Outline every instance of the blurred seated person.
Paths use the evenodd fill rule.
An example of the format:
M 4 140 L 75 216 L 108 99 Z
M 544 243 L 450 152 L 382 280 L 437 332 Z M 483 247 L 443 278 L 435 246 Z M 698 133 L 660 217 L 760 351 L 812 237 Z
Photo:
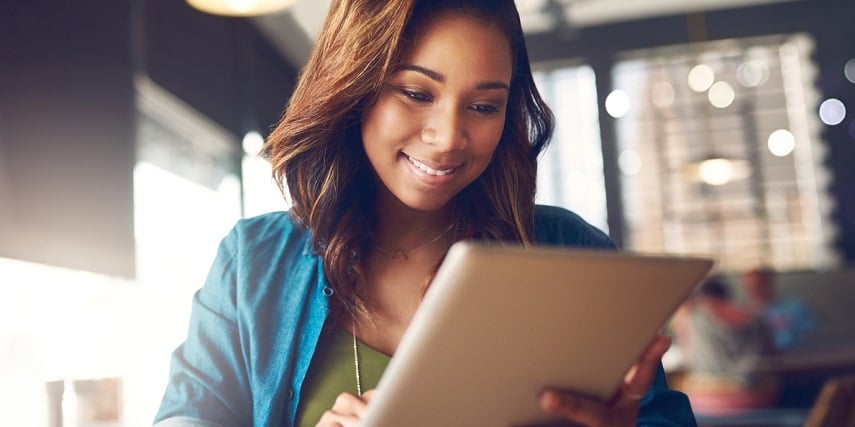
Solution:
M 679 387 L 687 395 L 696 414 L 713 416 L 734 414 L 748 410 L 772 406 L 777 396 L 777 379 L 773 373 L 758 371 L 762 357 L 775 351 L 767 325 L 753 311 L 735 302 L 731 295 L 731 290 L 720 276 L 711 276 L 705 280 L 698 290 L 675 314 L 672 324 L 687 372 Z
M 743 288 L 751 309 L 766 322 L 771 332 L 777 350 L 789 350 L 804 343 L 816 326 L 814 318 L 803 302 L 795 298 L 781 298 L 776 295 L 774 282 L 771 269 L 761 267 L 750 270 L 743 275 Z

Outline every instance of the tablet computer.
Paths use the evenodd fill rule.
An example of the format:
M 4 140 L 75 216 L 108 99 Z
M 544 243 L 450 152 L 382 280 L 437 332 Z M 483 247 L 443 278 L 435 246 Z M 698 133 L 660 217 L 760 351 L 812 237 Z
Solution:
M 711 269 L 713 260 L 695 257 L 659 256 L 562 248 L 502 246 L 460 242 L 451 247 L 379 383 L 362 425 L 370 427 L 429 426 L 510 426 L 546 422 L 551 418 L 538 407 L 538 392 L 548 385 L 607 400 L 616 392 L 626 372 L 678 306 Z

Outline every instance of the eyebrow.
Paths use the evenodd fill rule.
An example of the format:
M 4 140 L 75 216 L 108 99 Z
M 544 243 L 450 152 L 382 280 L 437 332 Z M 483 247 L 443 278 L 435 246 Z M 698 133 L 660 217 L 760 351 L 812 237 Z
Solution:
M 441 83 L 445 82 L 445 76 L 442 74 L 433 70 L 417 65 L 407 64 L 399 66 L 399 70 L 405 70 L 417 72 L 424 75 L 432 80 Z M 482 90 L 501 89 L 508 91 L 510 90 L 508 84 L 500 81 L 485 81 L 477 84 L 476 89 Z

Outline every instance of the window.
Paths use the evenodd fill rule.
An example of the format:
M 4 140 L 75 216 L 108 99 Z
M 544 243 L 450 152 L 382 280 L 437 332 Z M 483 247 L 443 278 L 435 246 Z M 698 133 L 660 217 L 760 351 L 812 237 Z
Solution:
M 551 144 L 541 155 L 538 168 L 538 192 L 535 199 L 538 203 L 556 205 L 572 210 L 603 231 L 608 231 L 602 150 L 600 137 L 596 89 L 594 71 L 588 66 L 554 66 L 543 65 L 535 74 L 535 80 L 539 90 L 556 117 L 556 127 Z
M 626 224 L 626 247 L 631 250 L 701 254 L 716 257 L 722 270 L 738 271 L 764 264 L 780 271 L 827 267 L 837 263 L 831 245 L 833 231 L 829 219 L 830 202 L 824 191 L 827 180 L 822 168 L 823 148 L 817 135 L 816 96 L 811 85 L 815 71 L 808 60 L 812 47 L 809 37 L 798 35 L 722 41 L 626 53 L 613 69 L 615 91 L 623 91 L 629 103 L 625 115 L 616 116 L 617 141 Z
M 243 206 L 243 213 L 244 217 L 250 217 L 268 212 L 288 210 L 291 206 L 278 187 L 272 176 L 272 168 L 269 161 L 259 154 L 265 140 L 258 131 L 249 131 L 243 138 L 242 144 L 244 153 L 242 160 Z

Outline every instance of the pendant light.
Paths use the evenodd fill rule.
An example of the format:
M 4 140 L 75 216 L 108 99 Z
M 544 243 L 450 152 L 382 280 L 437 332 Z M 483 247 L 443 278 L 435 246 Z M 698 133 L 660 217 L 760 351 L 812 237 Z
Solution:
M 277 12 L 282 10 L 294 4 L 298 0 L 187 0 L 187 4 L 200 11 L 215 15 L 238 17 L 244 17 L 255 16 Z

